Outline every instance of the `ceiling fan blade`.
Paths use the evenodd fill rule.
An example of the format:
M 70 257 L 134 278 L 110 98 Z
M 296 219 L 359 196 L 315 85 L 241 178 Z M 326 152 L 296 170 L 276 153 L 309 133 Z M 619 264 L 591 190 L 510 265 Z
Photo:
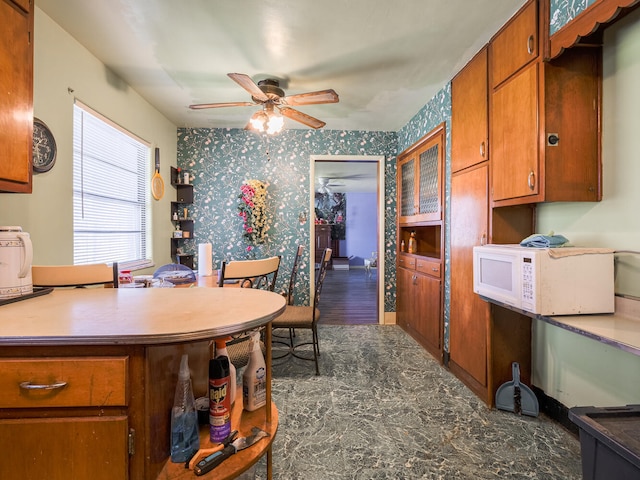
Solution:
M 284 107 L 280 109 L 280 113 L 286 117 L 306 125 L 312 128 L 317 129 L 324 127 L 326 123 L 320 120 L 310 116 L 292 108 Z
M 321 91 L 311 92 L 293 95 L 282 98 L 282 104 L 297 106 L 303 105 L 336 103 L 340 100 L 337 94 L 333 89 L 329 89 Z
M 252 97 L 263 102 L 269 101 L 269 98 L 258 86 L 248 75 L 239 73 L 229 73 L 228 76 L 237 83 L 248 92 L 250 93 Z
M 217 108 L 225 107 L 246 106 L 255 106 L 256 104 L 252 102 L 227 102 L 225 103 L 215 103 L 199 104 L 189 105 L 189 108 L 196 110 L 200 109 Z

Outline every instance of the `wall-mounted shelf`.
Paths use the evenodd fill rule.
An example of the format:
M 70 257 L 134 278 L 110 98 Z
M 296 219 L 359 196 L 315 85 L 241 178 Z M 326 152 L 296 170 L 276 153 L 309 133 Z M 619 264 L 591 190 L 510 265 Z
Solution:
M 171 185 L 176 188 L 176 201 L 171 201 L 171 218 L 175 229 L 171 241 L 171 255 L 175 262 L 189 267 L 194 269 L 194 256 L 191 254 L 186 254 L 182 252 L 185 242 L 194 238 L 194 221 L 190 216 L 188 205 L 193 204 L 193 185 L 185 182 L 184 172 L 174 167 L 171 167 Z

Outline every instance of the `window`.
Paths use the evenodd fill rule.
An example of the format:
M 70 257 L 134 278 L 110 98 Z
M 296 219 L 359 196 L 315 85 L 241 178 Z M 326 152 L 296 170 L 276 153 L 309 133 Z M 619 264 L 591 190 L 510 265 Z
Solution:
M 101 263 L 117 262 L 131 269 L 152 266 L 151 258 L 149 214 L 150 210 L 149 179 L 150 145 L 123 129 L 76 100 L 74 107 L 73 197 L 74 220 L 74 264 Z

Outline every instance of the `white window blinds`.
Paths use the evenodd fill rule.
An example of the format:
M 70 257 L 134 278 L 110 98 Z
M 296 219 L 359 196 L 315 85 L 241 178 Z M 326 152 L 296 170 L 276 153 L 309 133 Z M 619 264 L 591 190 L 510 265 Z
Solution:
M 73 202 L 74 214 L 74 264 L 118 262 L 120 267 L 139 268 L 150 265 L 149 224 L 150 201 L 149 182 L 150 149 L 148 144 L 77 101 L 74 110 Z

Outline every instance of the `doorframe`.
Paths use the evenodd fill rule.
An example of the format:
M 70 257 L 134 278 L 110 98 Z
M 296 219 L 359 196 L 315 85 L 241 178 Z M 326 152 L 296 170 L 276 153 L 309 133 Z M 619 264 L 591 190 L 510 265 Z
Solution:
M 313 213 L 315 209 L 315 160 L 338 162 L 342 161 L 347 162 L 375 162 L 377 175 L 377 242 L 378 261 L 377 274 L 378 324 L 383 325 L 385 321 L 384 301 L 385 257 L 384 253 L 385 237 L 385 207 L 385 155 L 310 155 L 310 171 L 309 184 L 310 188 L 309 209 L 309 234 L 310 256 L 311 261 L 309 262 L 311 290 L 313 294 L 315 277 L 315 253 L 314 230 Z

